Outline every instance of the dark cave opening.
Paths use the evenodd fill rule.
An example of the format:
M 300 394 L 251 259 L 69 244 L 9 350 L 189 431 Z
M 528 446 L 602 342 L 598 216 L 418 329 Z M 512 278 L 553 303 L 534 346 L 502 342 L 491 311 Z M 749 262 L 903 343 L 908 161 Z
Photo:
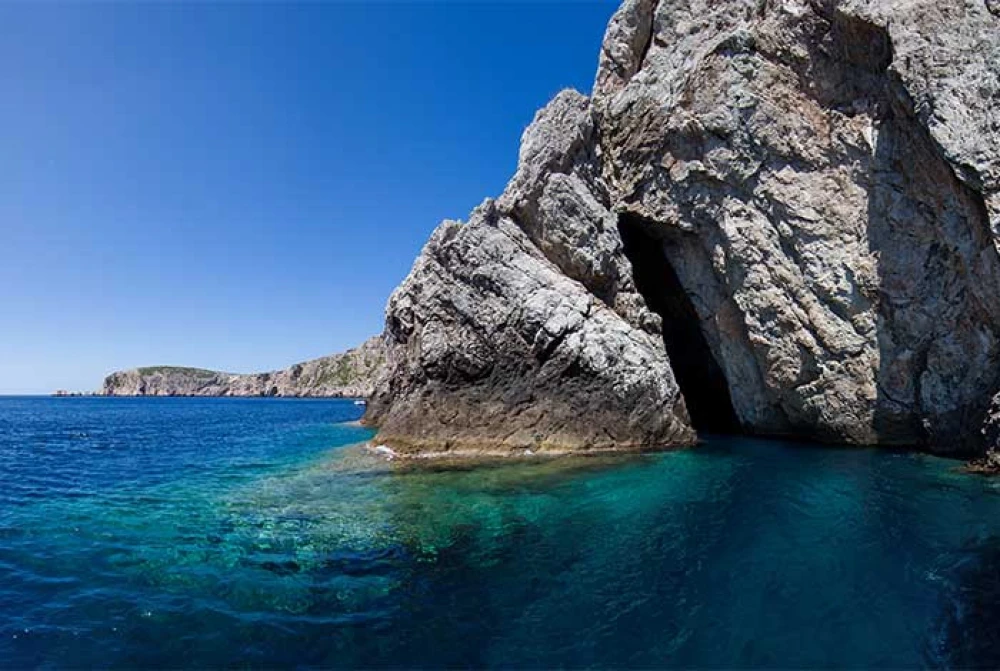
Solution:
M 618 226 L 623 242 L 625 255 L 631 261 L 635 285 L 650 309 L 662 318 L 662 335 L 673 371 L 684 398 L 694 428 L 700 432 L 723 434 L 740 433 L 741 427 L 733 406 L 728 383 L 706 340 L 696 311 L 664 249 L 664 243 L 649 232 L 649 226 L 641 218 L 626 213 L 619 216 Z

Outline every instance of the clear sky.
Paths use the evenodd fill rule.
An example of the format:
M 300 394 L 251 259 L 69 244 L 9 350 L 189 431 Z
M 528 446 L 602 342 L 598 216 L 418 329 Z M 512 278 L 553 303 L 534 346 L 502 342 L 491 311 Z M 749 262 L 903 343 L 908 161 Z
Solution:
M 171 363 L 241 372 L 272 369 L 349 347 L 381 330 L 386 297 L 409 269 L 427 236 L 442 218 L 462 218 L 485 197 L 498 195 L 515 167 L 519 136 L 537 109 L 564 86 L 590 91 L 603 31 L 617 3 L 609 2 L 466 4 L 421 2 L 324 4 L 0 4 L 0 166 L 0 394 L 96 389 L 112 369 Z

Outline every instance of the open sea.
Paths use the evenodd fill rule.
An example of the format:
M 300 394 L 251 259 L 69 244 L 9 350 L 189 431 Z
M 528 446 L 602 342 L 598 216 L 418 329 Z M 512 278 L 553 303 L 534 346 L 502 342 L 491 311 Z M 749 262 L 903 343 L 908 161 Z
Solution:
M 57 398 L 0 398 L 0 668 L 323 667 L 700 667 L 1000 667 L 1000 481 L 960 474 L 957 461 L 867 449 L 839 449 L 734 437 L 708 439 L 696 449 L 639 457 L 576 459 L 463 468 L 409 468 L 389 463 L 357 446 L 372 434 L 354 423 L 362 409 L 342 400 Z

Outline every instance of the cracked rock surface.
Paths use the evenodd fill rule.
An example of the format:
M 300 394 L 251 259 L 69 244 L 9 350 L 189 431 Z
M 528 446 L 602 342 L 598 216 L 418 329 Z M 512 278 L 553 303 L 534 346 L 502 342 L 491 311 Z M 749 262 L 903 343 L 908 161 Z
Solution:
M 993 0 L 626 0 L 608 25 L 591 99 L 565 90 L 538 114 L 522 139 L 518 170 L 502 196 L 481 206 L 466 224 L 447 222 L 440 226 L 387 307 L 387 362 L 367 415 L 385 442 L 412 451 L 566 449 L 664 447 L 692 442 L 695 428 L 713 430 L 711 416 L 693 428 L 687 408 L 717 401 L 720 416 L 732 412 L 743 431 L 860 444 L 911 445 L 940 452 L 982 453 L 994 443 L 992 400 L 1000 388 L 1000 16 Z M 649 245 L 662 257 L 637 283 L 638 253 Z M 699 367 L 723 385 L 698 384 Z M 670 336 L 685 328 L 698 338 Z
M 388 372 L 369 404 L 367 419 L 379 425 L 378 439 L 400 452 L 484 453 L 627 449 L 692 442 L 695 438 L 663 347 L 656 335 L 636 328 L 542 254 L 522 229 L 489 201 L 475 211 L 467 224 L 446 221 L 435 231 L 410 274 L 390 300 L 387 320 Z

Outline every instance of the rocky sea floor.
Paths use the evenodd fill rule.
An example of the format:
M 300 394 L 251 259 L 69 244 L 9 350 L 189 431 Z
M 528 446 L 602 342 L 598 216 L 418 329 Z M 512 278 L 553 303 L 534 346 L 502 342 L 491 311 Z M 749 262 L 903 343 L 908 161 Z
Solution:
M 710 438 L 697 449 L 635 457 L 496 463 L 480 467 L 398 465 L 357 446 L 371 434 L 350 422 L 360 413 L 350 401 L 228 399 L 72 399 L 2 398 L 0 408 L 0 667 L 555 667 L 689 667 L 1000 666 L 1000 642 L 993 626 L 1000 605 L 1000 481 L 962 474 L 957 463 L 926 456 L 869 450 L 826 448 L 743 438 Z

